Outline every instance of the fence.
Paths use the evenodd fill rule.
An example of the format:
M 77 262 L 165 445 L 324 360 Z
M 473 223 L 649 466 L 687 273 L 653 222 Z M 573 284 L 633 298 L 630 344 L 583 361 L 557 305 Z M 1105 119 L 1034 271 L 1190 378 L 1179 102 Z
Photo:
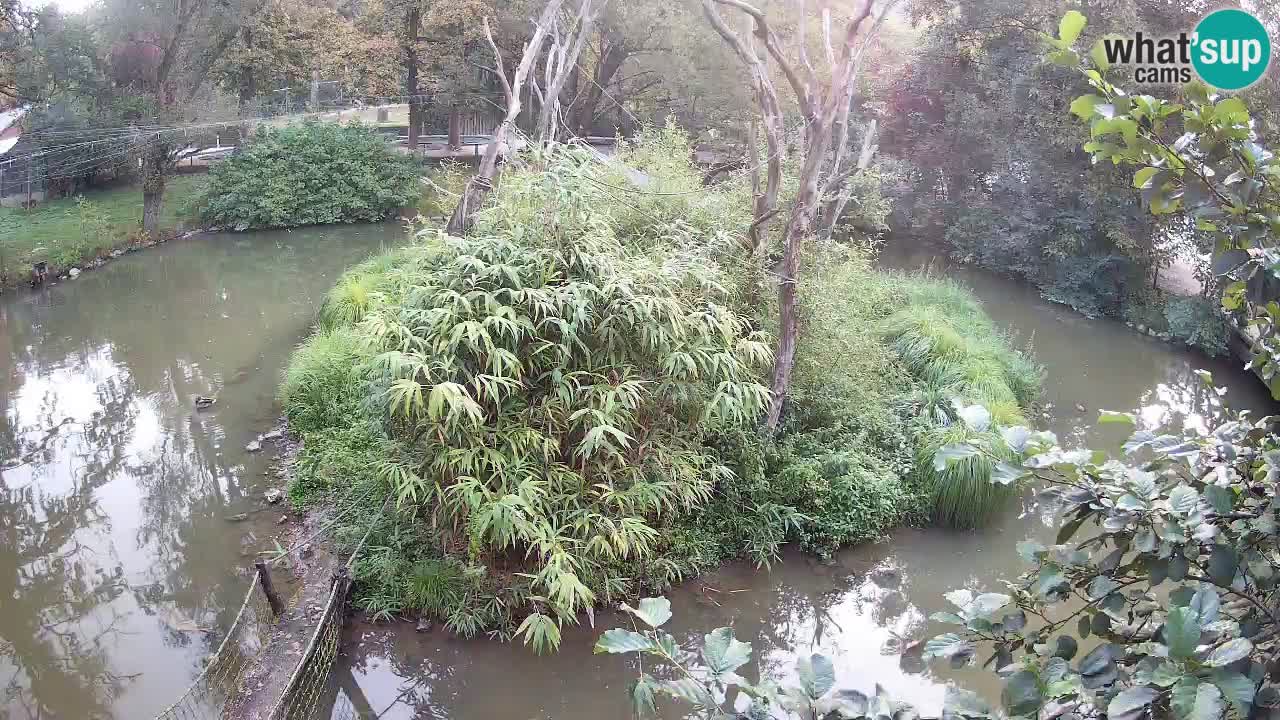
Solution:
M 375 518 L 345 563 L 334 570 L 326 600 L 305 647 L 274 702 L 266 713 L 246 712 L 245 696 L 268 685 L 249 671 L 259 663 L 268 642 L 281 643 L 287 639 L 269 637 L 287 608 L 274 589 L 268 561 L 258 562 L 248 584 L 242 604 L 226 635 L 198 677 L 175 703 L 157 716 L 156 720 L 229 720 L 253 713 L 255 720 L 355 720 L 369 717 L 369 713 L 357 710 L 346 693 L 338 693 L 338 683 L 330 682 L 330 672 L 337 655 L 346 613 L 346 603 L 351 584 L 351 570 L 377 524 Z M 276 557 L 280 559 L 317 539 L 312 534 Z M 383 504 L 381 513 L 385 513 L 393 500 L 391 495 Z M 296 597 L 305 595 L 301 587 Z
M 345 615 L 345 605 L 350 583 L 347 567 L 342 567 L 334 578 L 328 599 L 309 643 L 293 672 L 281 696 L 269 715 L 270 720 L 311 720 L 316 710 L 327 706 L 321 700 L 327 688 L 327 679 L 337 653 Z
M 270 628 L 274 622 L 274 617 L 264 593 L 259 591 L 259 570 L 255 570 L 247 585 L 243 601 L 232 624 L 216 650 L 208 659 L 204 669 L 181 697 L 157 716 L 157 720 L 223 720 L 226 703 L 235 694 L 246 671 L 252 664 L 257 655 L 265 646 Z

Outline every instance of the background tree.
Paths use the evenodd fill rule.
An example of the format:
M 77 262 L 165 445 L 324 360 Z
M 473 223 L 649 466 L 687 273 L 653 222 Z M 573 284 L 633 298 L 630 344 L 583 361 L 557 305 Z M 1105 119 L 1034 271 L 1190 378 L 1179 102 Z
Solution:
M 960 3 L 923 1 L 911 5 L 912 17 L 925 27 L 912 61 L 899 65 L 889 88 L 881 151 L 902 163 L 906 182 L 898 196 L 892 225 L 898 239 L 942 244 L 954 258 L 1025 279 L 1039 286 L 1045 296 L 1091 315 L 1119 314 L 1146 294 L 1160 268 L 1178 254 L 1195 252 L 1193 238 L 1145 212 L 1135 196 L 1120 191 L 1129 179 L 1104 169 L 1086 173 L 1090 159 L 1079 150 L 1083 133 L 1058 111 L 1084 88 L 1083 79 L 1043 63 L 1039 29 L 1055 25 L 1063 7 L 1057 0 L 988 0 Z M 1143 28 L 1156 35 L 1191 28 L 1203 13 L 1205 4 L 1123 1 L 1109 3 L 1104 18 L 1099 18 L 1099 33 Z
M 780 212 L 777 206 L 783 148 L 784 112 L 766 61 L 753 46 L 732 30 L 720 14 L 718 5 L 736 9 L 750 18 L 753 36 L 786 79 L 805 125 L 800 139 L 798 184 L 781 237 L 782 257 L 777 269 L 779 316 L 778 343 L 771 386 L 772 398 L 764 426 L 772 433 L 778 428 L 789 387 L 799 333 L 797 296 L 802 248 L 823 232 L 819 221 L 834 223 L 835 217 L 822 218 L 820 212 L 826 199 L 836 196 L 849 175 L 865 168 L 869 158 L 865 152 L 856 162 L 846 158 L 849 109 L 862 54 L 892 2 L 872 21 L 872 0 L 860 3 L 837 39 L 825 35 L 826 65 L 820 74 L 810 58 L 805 33 L 808 18 L 802 1 L 793 57 L 787 54 L 763 11 L 741 0 L 703 0 L 704 13 L 712 26 L 750 71 L 768 148 L 766 187 L 756 200 L 753 233 Z
M 110 56 L 116 91 L 130 94 L 137 102 L 126 114 L 126 119 L 141 125 L 162 125 L 193 120 L 192 103 L 204 86 L 213 66 L 237 37 L 239 27 L 257 8 L 257 0 L 232 0 L 225 2 L 210 0 L 178 0 L 173 3 L 129 0 L 113 0 L 103 7 L 103 28 L 115 40 Z M 143 229 L 148 235 L 158 232 L 166 178 L 174 163 L 175 138 L 169 133 L 140 130 L 136 138 L 141 147 L 143 198 Z
M 579 0 L 571 15 L 575 20 L 572 32 L 558 37 L 563 0 L 548 0 L 534 26 L 530 39 L 524 44 L 519 62 L 508 81 L 500 47 L 494 39 L 487 17 L 481 21 L 496 64 L 496 74 L 501 83 L 505 100 L 505 115 L 492 134 L 476 175 L 468 181 L 448 224 L 448 233 L 456 235 L 465 235 L 492 185 L 500 149 L 504 147 L 523 108 L 522 97 L 531 74 L 536 71 L 540 61 L 546 64 L 545 85 L 551 91 L 564 86 L 565 78 L 576 69 L 576 58 L 582 47 L 580 40 L 589 31 L 592 15 L 592 0 Z M 559 92 L 545 97 L 547 133 L 539 139 L 543 143 L 552 141 L 550 124 L 559 102 Z M 543 45 L 553 33 L 558 36 L 550 41 L 551 53 L 557 55 L 556 59 L 543 59 Z
M 215 66 L 214 74 L 218 87 L 237 96 L 246 115 L 260 115 L 261 105 L 283 101 L 279 89 L 287 87 L 297 96 L 305 93 L 313 71 L 318 71 L 321 81 L 336 83 L 336 94 L 343 96 L 391 96 L 401 94 L 401 65 L 395 38 L 388 32 L 371 32 L 369 24 L 343 14 L 334 8 L 296 0 L 270 0 L 243 22 L 235 39 Z

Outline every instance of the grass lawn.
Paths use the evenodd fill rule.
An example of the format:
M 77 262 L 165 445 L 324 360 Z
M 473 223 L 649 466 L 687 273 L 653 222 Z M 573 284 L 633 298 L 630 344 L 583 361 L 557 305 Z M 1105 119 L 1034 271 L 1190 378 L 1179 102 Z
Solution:
M 33 262 L 48 261 L 51 275 L 101 256 L 139 240 L 142 212 L 142 190 L 139 184 L 94 189 L 82 194 L 83 204 L 78 203 L 75 196 L 54 200 L 31 209 L 15 208 L 0 208 L 0 286 L 17 284 L 27 280 Z M 179 229 L 187 219 L 189 201 L 207 182 L 204 174 L 170 176 L 166 188 L 161 222 L 166 231 Z

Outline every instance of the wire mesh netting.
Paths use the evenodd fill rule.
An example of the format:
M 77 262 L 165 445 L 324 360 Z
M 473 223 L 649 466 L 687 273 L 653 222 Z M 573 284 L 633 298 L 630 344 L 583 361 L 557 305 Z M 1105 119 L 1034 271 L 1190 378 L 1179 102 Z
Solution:
M 332 686 L 327 680 L 339 648 L 345 615 L 345 607 L 350 581 L 346 573 L 340 573 L 334 580 L 330 594 L 308 646 L 301 657 L 287 686 L 270 715 L 270 720 L 310 720 L 314 717 L 331 717 L 330 710 L 334 705 Z
M 265 597 L 258 587 L 258 574 L 255 570 L 247 583 L 242 603 L 234 620 L 214 652 L 207 660 L 204 669 L 178 700 L 157 716 L 157 720 L 223 720 L 226 703 L 235 693 L 245 673 L 265 645 L 274 618 Z

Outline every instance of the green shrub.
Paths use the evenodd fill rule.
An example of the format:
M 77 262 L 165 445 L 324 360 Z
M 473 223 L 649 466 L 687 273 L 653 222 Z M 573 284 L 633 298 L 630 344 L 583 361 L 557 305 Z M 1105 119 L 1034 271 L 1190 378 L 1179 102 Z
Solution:
M 290 227 L 308 225 L 380 221 L 404 207 L 415 204 L 419 196 L 418 171 L 413 160 L 395 151 L 377 131 L 358 124 L 308 122 L 278 128 L 260 124 L 253 136 L 229 159 L 213 167 L 198 212 L 202 220 L 209 224 L 237 230 Z
M 797 357 L 790 396 L 778 438 L 763 441 L 756 433 L 717 432 L 711 444 L 734 473 L 720 482 L 710 505 L 682 524 L 668 570 L 677 578 L 742 554 L 762 566 L 778 558 L 783 543 L 794 540 L 805 550 L 827 558 L 841 546 L 876 539 L 889 529 L 917 515 L 918 500 L 903 482 L 914 463 L 909 419 L 902 411 L 900 397 L 912 390 L 912 380 L 878 332 L 879 323 L 906 299 L 902 283 L 894 276 L 871 270 L 866 260 L 857 256 L 848 260 L 816 265 L 805 278 L 802 312 L 805 332 Z
M 1167 298 L 1164 312 L 1170 334 L 1187 345 L 1198 348 L 1210 356 L 1215 357 L 1226 353 L 1229 330 L 1227 323 L 1221 311 L 1219 302 L 1196 296 L 1171 296 Z
M 611 208 L 575 180 L 576 157 L 551 157 L 541 172 L 508 175 L 500 194 L 511 200 L 486 209 L 468 239 L 446 238 L 436 251 L 413 254 L 393 273 L 400 277 L 366 313 L 356 330 L 377 354 L 371 363 L 377 418 L 394 444 L 378 467 L 404 507 L 418 508 L 438 529 L 442 543 L 538 601 L 514 604 L 504 598 L 505 616 L 514 620 L 525 614 L 524 638 L 539 645 L 549 623 L 559 623 L 597 600 L 615 596 L 633 574 L 628 567 L 659 552 L 665 544 L 658 524 L 702 506 L 718 479 L 729 473 L 702 444 L 709 423 L 752 427 L 769 393 L 757 380 L 769 356 L 768 344 L 751 332 L 746 321 L 727 307 L 717 267 L 701 255 L 652 255 L 622 247 L 611 233 Z M 535 202 L 539 208 L 554 202 L 557 223 L 515 223 L 505 212 L 525 213 Z

